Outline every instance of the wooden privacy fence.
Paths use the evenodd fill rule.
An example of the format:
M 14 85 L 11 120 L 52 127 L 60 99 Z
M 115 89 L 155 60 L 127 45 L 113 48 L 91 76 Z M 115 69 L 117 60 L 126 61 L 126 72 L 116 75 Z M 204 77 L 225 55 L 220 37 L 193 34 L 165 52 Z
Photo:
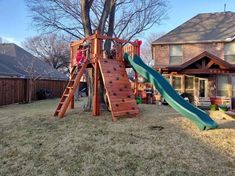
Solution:
M 3 105 L 11 104 L 16 103 L 20 103 L 27 102 L 29 95 L 29 81 L 28 79 L 14 78 L 0 78 L 0 106 Z M 36 100 L 38 99 L 36 94 L 38 90 L 42 89 L 46 89 L 51 91 L 53 97 L 61 97 L 62 94 L 64 90 L 66 84 L 66 80 L 49 80 L 43 79 L 45 80 L 37 80 L 33 82 L 32 91 L 32 100 Z

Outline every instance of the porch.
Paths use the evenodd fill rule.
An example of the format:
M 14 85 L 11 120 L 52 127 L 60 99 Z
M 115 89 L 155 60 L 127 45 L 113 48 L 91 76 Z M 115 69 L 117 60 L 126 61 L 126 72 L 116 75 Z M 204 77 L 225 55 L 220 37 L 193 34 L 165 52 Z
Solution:
M 177 91 L 181 94 L 188 97 L 191 102 L 198 106 L 209 106 L 211 103 L 211 99 L 216 100 L 218 104 L 226 104 L 231 106 L 231 98 L 235 96 L 235 70 L 233 65 L 207 52 L 204 52 L 196 57 L 186 62 L 181 65 L 171 65 L 163 67 L 157 67 L 156 69 L 161 72 L 175 89 Z

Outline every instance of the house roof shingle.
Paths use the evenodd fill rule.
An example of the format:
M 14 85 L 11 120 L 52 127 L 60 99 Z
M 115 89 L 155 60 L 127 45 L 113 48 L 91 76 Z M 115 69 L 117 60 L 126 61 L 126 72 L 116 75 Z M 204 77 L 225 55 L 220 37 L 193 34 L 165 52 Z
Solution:
M 41 78 L 52 79 L 57 79 L 66 80 L 67 76 L 61 73 L 55 69 L 53 68 L 48 64 L 42 61 L 35 57 L 31 54 L 15 44 L 8 43 L 6 44 L 0 44 L 0 75 L 5 76 L 23 77 L 38 76 Z
M 188 43 L 211 42 L 230 42 L 234 40 L 235 38 L 235 12 L 222 12 L 218 13 L 205 13 L 199 14 L 184 23 L 166 34 L 153 42 L 152 44 L 173 44 Z

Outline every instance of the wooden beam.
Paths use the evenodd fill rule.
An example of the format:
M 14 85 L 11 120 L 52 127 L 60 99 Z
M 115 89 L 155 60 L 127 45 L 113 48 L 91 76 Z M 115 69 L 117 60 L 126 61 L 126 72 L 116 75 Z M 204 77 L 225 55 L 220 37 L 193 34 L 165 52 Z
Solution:
M 98 86 L 99 80 L 98 82 L 99 78 L 99 70 L 98 63 L 99 62 L 95 63 L 94 72 L 94 89 L 93 100 L 93 104 L 92 115 L 94 116 L 98 116 L 100 114 L 99 95 L 99 88 L 98 90 L 99 84 Z
M 208 67 L 208 69 L 215 63 L 211 60 L 206 66 L 207 69 Z
M 202 68 L 206 68 L 206 62 L 205 58 L 203 59 L 202 60 Z
M 95 58 L 94 69 L 94 87 L 93 102 L 92 115 L 94 116 L 98 116 L 100 113 L 99 95 L 99 88 L 98 90 L 99 86 L 98 84 L 99 82 L 99 70 L 98 59 L 101 59 L 101 47 L 102 49 L 101 44 L 101 40 L 99 39 L 98 38 L 99 33 L 97 32 L 95 33 L 94 46 L 94 54 Z
M 229 70 L 215 69 L 207 69 L 203 68 L 205 69 L 185 69 L 180 72 L 180 73 L 189 74 L 220 74 L 229 73 Z

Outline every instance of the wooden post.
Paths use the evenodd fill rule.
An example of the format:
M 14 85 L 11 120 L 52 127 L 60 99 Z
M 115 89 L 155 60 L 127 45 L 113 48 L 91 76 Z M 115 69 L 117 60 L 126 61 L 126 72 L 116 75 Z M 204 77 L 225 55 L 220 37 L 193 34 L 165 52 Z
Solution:
M 182 93 L 186 93 L 186 91 L 185 86 L 186 88 L 185 81 L 185 74 L 183 74 L 181 78 L 183 78 L 181 80 L 182 88 L 181 86 L 182 90 Z
M 72 66 L 73 62 L 73 49 L 70 45 L 70 78 L 68 79 L 71 79 L 73 64 Z M 74 94 L 71 99 L 70 105 L 70 109 L 74 109 Z
M 134 90 L 134 94 L 136 98 L 138 94 L 138 74 L 135 70 L 134 74 L 135 72 L 135 77 Z
M 95 64 L 94 62 L 94 89 L 93 100 L 93 104 L 92 115 L 94 116 L 98 116 L 100 113 L 99 96 L 98 83 L 99 77 L 99 73 L 98 58 L 99 60 L 101 56 L 100 55 L 101 45 L 99 44 L 101 44 L 98 34 L 100 34 L 96 31 L 95 33 L 94 46 Z
M 134 93 L 135 97 L 137 97 L 138 91 L 138 74 L 135 70 L 135 82 L 134 86 L 135 90 L 134 88 Z M 140 40 L 136 40 L 135 42 L 137 45 L 137 47 L 135 46 L 134 45 L 133 52 L 135 52 L 136 49 L 137 51 L 137 55 L 140 56 L 140 47 L 142 43 L 142 41 Z M 134 57 L 134 55 L 135 53 L 132 53 Z
M 173 74 L 171 72 L 170 75 L 169 81 L 171 85 L 172 87 L 173 85 Z

